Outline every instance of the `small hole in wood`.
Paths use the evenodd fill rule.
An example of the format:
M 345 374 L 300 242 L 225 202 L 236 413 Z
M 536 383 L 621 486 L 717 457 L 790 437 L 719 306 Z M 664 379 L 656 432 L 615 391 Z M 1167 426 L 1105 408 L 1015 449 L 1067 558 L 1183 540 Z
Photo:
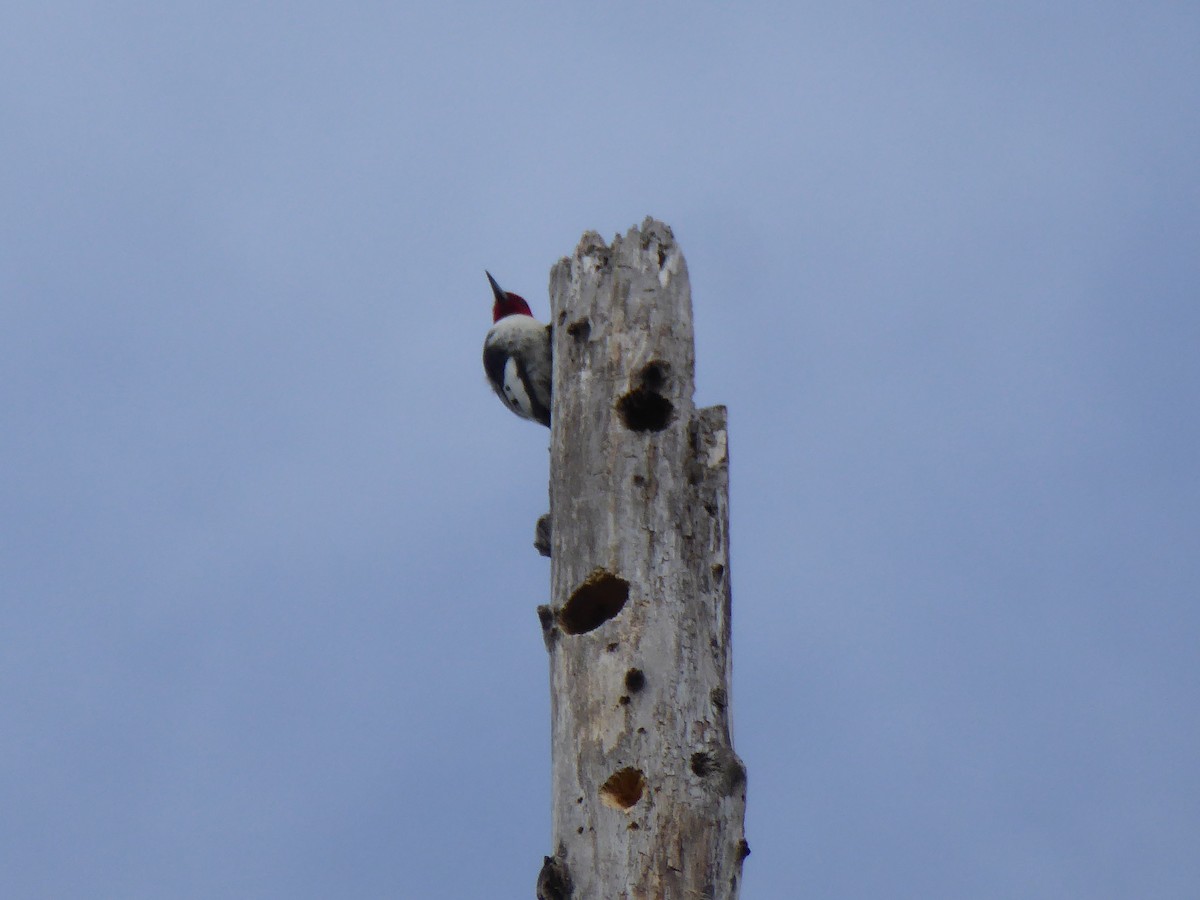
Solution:
M 599 792 L 601 801 L 611 808 L 626 811 L 630 809 L 641 799 L 646 787 L 643 773 L 639 770 L 628 766 L 616 772 L 604 783 Z
M 646 681 L 644 673 L 639 668 L 630 668 L 625 675 L 625 684 L 627 689 L 632 693 L 636 693 L 642 690 Z
M 629 594 L 629 582 L 598 567 L 577 587 L 559 613 L 560 626 L 566 634 L 575 635 L 590 632 L 617 615 L 625 605 Z
M 632 699 L 627 695 L 622 695 L 619 699 L 619 705 L 629 705 Z
M 666 362 L 656 360 L 649 363 L 639 372 L 640 386 L 650 390 L 659 391 L 665 386 L 670 367 Z
M 710 756 L 704 752 L 697 752 L 692 754 L 690 761 L 691 770 L 698 776 L 703 777 L 713 771 L 714 765 Z
M 586 319 L 582 319 L 571 323 L 567 328 L 567 332 L 575 339 L 577 343 L 585 343 L 588 339 L 590 335 L 590 322 Z

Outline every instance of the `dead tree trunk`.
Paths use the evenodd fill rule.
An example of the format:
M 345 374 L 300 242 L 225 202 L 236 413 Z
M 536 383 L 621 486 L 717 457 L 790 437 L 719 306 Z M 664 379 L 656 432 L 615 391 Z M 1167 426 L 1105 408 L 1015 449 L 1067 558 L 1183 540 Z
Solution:
M 596 233 L 586 233 L 573 256 L 556 264 L 551 273 L 554 369 L 551 463 L 552 604 L 539 610 L 550 655 L 552 721 L 553 857 L 547 857 L 537 888 L 541 900 L 686 900 L 736 898 L 744 856 L 745 769 L 732 748 L 730 717 L 730 598 L 728 552 L 728 470 L 725 408 L 695 409 L 692 316 L 687 266 L 668 226 L 650 219 L 607 246 Z

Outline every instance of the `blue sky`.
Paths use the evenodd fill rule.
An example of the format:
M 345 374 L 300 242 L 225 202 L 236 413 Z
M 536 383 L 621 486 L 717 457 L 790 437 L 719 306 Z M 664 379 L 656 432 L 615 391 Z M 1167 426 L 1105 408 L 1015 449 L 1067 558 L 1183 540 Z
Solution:
M 529 545 L 546 500 L 547 434 L 505 412 L 485 384 L 478 355 L 491 310 L 485 267 L 545 315 L 548 268 L 590 228 L 609 236 L 653 215 L 671 224 L 690 264 L 697 332 L 697 403 L 730 406 L 737 748 L 750 769 L 744 897 L 1185 898 L 1200 890 L 1200 663 L 1197 658 L 1200 512 L 1200 117 L 1200 8 L 1184 3 L 637 4 L 69 3 L 10 3 L 0 15 L 0 523 L 0 880 L 11 898 L 528 897 L 549 846 L 548 670 L 534 609 L 548 593 L 548 566 Z

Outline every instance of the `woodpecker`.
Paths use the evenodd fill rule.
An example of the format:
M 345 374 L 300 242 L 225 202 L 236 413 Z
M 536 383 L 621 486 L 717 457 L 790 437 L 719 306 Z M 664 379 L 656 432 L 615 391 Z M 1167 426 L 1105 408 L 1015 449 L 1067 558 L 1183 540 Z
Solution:
M 485 271 L 494 295 L 493 315 L 494 323 L 486 337 L 483 348 L 483 363 L 489 382 L 508 408 L 519 416 L 549 427 L 550 417 L 552 364 L 551 359 L 550 328 L 534 319 L 526 301 L 518 295 L 503 290 L 490 274 Z

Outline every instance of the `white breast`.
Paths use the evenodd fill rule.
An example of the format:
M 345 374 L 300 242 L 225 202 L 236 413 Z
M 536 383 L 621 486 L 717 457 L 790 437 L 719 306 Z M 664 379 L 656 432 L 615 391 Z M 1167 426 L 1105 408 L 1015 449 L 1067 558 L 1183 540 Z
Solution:
M 506 362 L 504 370 L 503 385 L 504 399 L 517 414 L 527 418 L 533 418 L 532 404 L 519 375 L 516 361 L 511 356 Z

